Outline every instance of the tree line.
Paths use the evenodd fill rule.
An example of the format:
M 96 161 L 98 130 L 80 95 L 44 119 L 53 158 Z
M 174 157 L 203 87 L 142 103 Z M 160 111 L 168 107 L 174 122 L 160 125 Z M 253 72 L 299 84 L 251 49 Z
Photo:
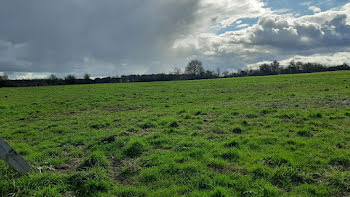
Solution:
M 226 71 L 221 73 L 218 67 L 216 71 L 206 70 L 203 66 L 202 62 L 198 60 L 192 60 L 186 65 L 184 72 L 176 66 L 173 71 L 168 74 L 156 74 L 134 75 L 123 75 L 119 77 L 108 77 L 91 79 L 90 74 L 85 74 L 83 78 L 78 78 L 73 75 L 68 75 L 63 78 L 59 78 L 52 74 L 46 79 L 16 80 L 9 80 L 7 75 L 0 76 L 0 87 L 17 87 L 34 86 L 57 85 L 84 84 L 109 83 L 145 82 L 160 81 L 189 80 L 223 78 L 235 77 L 256 76 L 287 74 L 307 73 L 346 70 L 350 70 L 350 66 L 345 63 L 335 66 L 328 66 L 317 63 L 307 63 L 291 61 L 288 66 L 281 66 L 277 60 L 269 64 L 261 64 L 258 69 L 251 69 L 239 70 L 235 72 L 230 72 Z

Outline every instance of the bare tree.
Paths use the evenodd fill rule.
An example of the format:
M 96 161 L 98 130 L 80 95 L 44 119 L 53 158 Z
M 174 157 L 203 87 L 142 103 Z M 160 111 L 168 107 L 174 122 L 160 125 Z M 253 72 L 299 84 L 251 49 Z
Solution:
M 6 86 L 7 83 L 9 79 L 7 75 L 5 74 L 2 76 L 0 76 L 0 87 L 2 87 Z
M 76 77 L 73 75 L 67 75 L 65 78 L 66 83 L 69 84 L 74 84 L 76 81 Z
M 270 64 L 272 73 L 275 74 L 279 74 L 281 69 L 280 64 L 279 62 L 275 60 L 276 61 L 274 61 Z
M 225 77 L 228 77 L 230 75 L 229 71 L 225 71 L 221 74 Z
M 49 80 L 54 81 L 58 80 L 58 78 L 53 74 L 52 73 L 49 77 Z
M 0 80 L 5 81 L 9 80 L 9 79 L 8 75 L 4 74 L 3 76 L 0 76 Z
M 300 68 L 299 69 L 299 65 L 297 65 L 297 64 L 293 59 L 289 64 L 287 68 L 287 71 L 290 73 L 298 73 Z
M 174 67 L 173 72 L 172 70 L 171 74 L 180 75 L 181 75 L 182 71 L 180 68 L 176 67 Z
M 198 60 L 193 60 L 189 62 L 185 69 L 185 73 L 187 74 L 196 75 L 201 75 L 205 72 L 203 66 L 202 67 L 202 62 Z
M 259 70 L 261 74 L 268 75 L 275 74 L 279 74 L 281 70 L 280 63 L 278 61 L 274 61 L 270 64 L 265 64 L 267 63 L 260 65 Z
M 84 79 L 85 81 L 89 81 L 90 79 L 90 75 L 86 73 L 85 75 L 84 73 Z
M 216 68 L 216 73 L 219 78 L 221 73 L 221 72 L 219 67 Z
M 271 74 L 272 70 L 271 72 L 271 68 L 270 65 L 269 65 L 265 63 L 259 66 L 259 70 L 262 74 L 266 75 Z
M 48 78 L 48 83 L 51 85 L 56 85 L 58 83 L 59 79 L 53 74 L 51 74 Z

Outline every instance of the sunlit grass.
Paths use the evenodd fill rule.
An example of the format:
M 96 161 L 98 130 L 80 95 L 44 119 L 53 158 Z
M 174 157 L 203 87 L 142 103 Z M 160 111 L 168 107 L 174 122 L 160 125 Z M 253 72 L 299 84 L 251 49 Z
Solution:
M 22 88 L 0 88 L 0 135 L 10 143 L 35 169 L 29 176 L 21 177 L 0 160 L 0 194 L 4 196 L 15 194 L 22 196 L 94 196 L 98 195 L 107 196 L 273 196 L 349 196 L 350 179 L 350 71 L 324 73 L 191 81 L 117 84 L 81 85 Z

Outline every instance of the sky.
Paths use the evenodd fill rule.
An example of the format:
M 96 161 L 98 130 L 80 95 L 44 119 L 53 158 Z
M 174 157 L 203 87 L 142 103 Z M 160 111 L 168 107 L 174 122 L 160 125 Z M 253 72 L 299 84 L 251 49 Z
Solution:
M 61 0 L 57 1 L 39 0 L 24 1 L 20 0 L 0 0 L 0 75 L 6 74 L 12 79 L 46 78 L 50 73 L 62 77 L 70 73 L 79 77 L 88 72 L 92 77 L 117 76 L 131 74 L 170 73 L 175 67 L 183 69 L 190 60 L 199 58 L 207 69 L 214 70 L 219 67 L 221 71 L 234 71 L 247 68 L 256 68 L 260 63 L 277 60 L 285 65 L 292 60 L 323 63 L 328 65 L 350 63 L 350 3 L 346 0 L 215 0 L 102 0 L 95 1 L 83 0 Z

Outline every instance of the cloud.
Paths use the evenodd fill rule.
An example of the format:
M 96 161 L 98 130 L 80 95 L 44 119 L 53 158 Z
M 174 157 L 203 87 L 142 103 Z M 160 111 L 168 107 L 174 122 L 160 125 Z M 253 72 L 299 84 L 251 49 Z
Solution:
M 284 66 L 287 66 L 293 60 L 296 62 L 300 61 L 301 62 L 305 62 L 316 63 L 325 64 L 329 66 L 340 65 L 344 63 L 350 64 L 350 52 L 337 52 L 335 53 L 316 54 L 309 56 L 305 56 L 299 55 L 280 60 L 280 64 Z M 252 64 L 247 65 L 247 67 L 252 69 L 256 69 L 262 64 L 267 63 L 271 63 L 271 61 L 261 61 L 263 62 L 259 62 Z
M 151 0 L 147 1 L 141 0 L 119 1 L 106 0 L 94 1 L 69 0 L 51 1 L 42 0 L 24 1 L 15 0 L 1 2 L 0 11 L 0 23 L 3 27 L 0 31 L 0 42 L 5 43 L 0 46 L 0 71 L 24 72 L 84 73 L 89 71 L 95 75 L 111 75 L 133 73 L 143 73 L 166 72 L 175 65 L 184 64 L 192 54 L 182 51 L 174 50 L 173 45 L 177 39 L 200 33 L 213 31 L 229 25 L 241 17 L 258 17 L 270 11 L 264 7 L 262 0 L 248 0 L 243 2 L 236 0 L 171 0 L 167 1 Z
M 267 8 L 264 8 L 265 4 L 262 0 L 247 0 L 243 1 L 235 0 L 201 0 L 199 9 L 198 14 L 199 18 L 209 20 L 207 19 L 208 15 L 212 22 L 211 26 L 215 26 L 220 28 L 222 27 L 226 27 L 237 21 L 238 19 L 243 18 L 254 18 L 262 16 L 262 15 L 271 13 L 271 10 Z
M 288 15 L 282 16 L 277 15 L 260 18 L 259 22 L 252 30 L 247 32 L 250 34 L 250 41 L 255 44 L 262 45 L 267 45 L 278 48 L 282 48 L 285 50 L 314 50 L 315 48 L 328 50 L 331 47 L 342 47 L 350 45 L 350 25 L 347 21 L 350 16 L 350 11 L 349 6 L 344 6 L 344 8 L 336 11 L 334 10 L 328 11 L 313 15 L 296 18 Z
M 244 28 L 249 26 L 249 24 L 241 24 L 236 26 L 238 28 Z
M 66 0 L 55 1 L 37 0 L 27 1 L 13 0 L 0 3 L 0 38 L 0 72 L 56 73 L 60 75 L 71 74 L 81 75 L 87 72 L 95 76 L 168 72 L 175 66 L 183 68 L 191 58 L 200 58 L 210 70 L 220 66 L 222 70 L 241 68 L 248 64 L 265 60 L 276 59 L 284 59 L 297 55 L 312 55 L 318 53 L 349 51 L 348 47 L 350 43 L 350 3 L 339 8 L 296 18 L 292 15 L 281 11 L 286 9 L 274 10 L 267 7 L 263 0 L 170 0 L 166 1 L 152 0 L 136 0 L 124 1 L 102 0 L 98 1 Z M 253 18 L 259 18 L 257 25 L 242 21 Z M 217 35 L 217 31 L 228 28 L 223 34 Z M 235 24 L 236 30 L 228 30 Z
M 349 22 L 350 14 L 350 3 L 337 10 L 331 10 L 312 15 L 296 18 L 290 14 L 282 15 L 271 14 L 266 16 L 260 17 L 257 24 L 242 30 L 236 31 L 230 31 L 220 35 L 210 34 L 201 34 L 185 41 L 183 45 L 179 45 L 176 47 L 186 47 L 191 48 L 199 54 L 206 54 L 211 56 L 211 59 L 217 58 L 218 59 L 229 56 L 232 61 L 243 60 L 248 64 L 265 60 L 281 59 L 296 55 L 308 55 L 349 51 L 350 41 L 350 26 Z M 182 43 L 180 40 L 178 43 Z
M 309 6 L 313 3 L 311 1 L 308 1 L 300 3 L 300 5 L 305 6 Z
M 307 8 L 315 13 L 321 12 L 321 9 L 319 7 L 313 6 L 309 6 L 311 7 Z
M 30 2 L 20 2 L 22 6 L 18 6 L 19 0 L 1 2 L 0 10 L 0 24 L 5 27 L 0 29 L 0 39 L 4 43 L 9 43 L 0 48 L 1 63 L 0 70 L 6 71 L 29 72 L 48 72 L 77 73 L 84 72 L 86 68 L 99 74 L 119 73 L 122 64 L 127 62 L 134 67 L 130 68 L 130 72 L 153 72 L 160 69 L 153 62 L 172 58 L 168 50 L 175 38 L 192 31 L 197 20 L 194 11 L 198 10 L 199 2 L 195 0 L 185 0 L 161 2 L 156 0 L 144 1 L 139 0 L 129 1 L 119 1 L 105 0 L 89 2 L 77 0 L 73 1 L 63 0 L 51 2 L 44 0 L 34 0 Z M 85 58 L 95 59 L 97 64 L 92 67 L 85 67 Z
M 47 79 L 49 77 L 49 73 L 40 73 L 24 72 L 18 72 L 14 73 L 9 73 L 9 78 L 12 79 L 17 79 L 21 80 L 26 79 Z

